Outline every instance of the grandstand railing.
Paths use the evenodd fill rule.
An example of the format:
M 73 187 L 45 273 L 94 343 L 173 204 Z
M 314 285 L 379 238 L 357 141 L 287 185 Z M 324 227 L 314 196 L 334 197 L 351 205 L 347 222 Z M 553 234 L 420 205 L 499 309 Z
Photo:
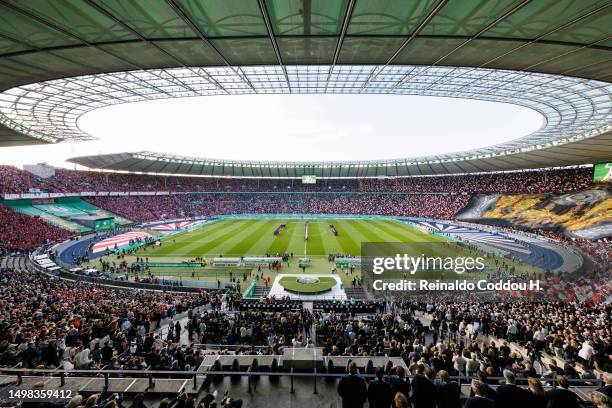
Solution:
M 59 273 L 59 277 L 71 280 L 82 281 L 108 286 L 116 286 L 125 288 L 140 289 L 163 291 L 183 292 L 196 293 L 204 288 L 186 286 L 172 285 L 155 284 L 138 282 L 121 280 L 115 280 L 79 275 L 64 271 Z
M 167 292 L 174 292 L 197 293 L 202 289 L 211 290 L 210 288 L 204 288 L 184 286 L 143 283 L 139 282 L 116 280 L 107 279 L 81 275 L 71 273 L 66 271 L 62 271 L 56 274 L 53 274 L 41 267 L 34 262 L 28 257 L 28 266 L 48 275 L 74 281 L 82 281 L 97 284 L 103 286 L 120 287 L 124 288 L 152 290 Z
M 110 378 L 149 378 L 149 384 L 153 387 L 155 379 L 182 378 L 192 379 L 194 389 L 201 384 L 197 381 L 205 381 L 208 376 L 248 377 L 250 383 L 253 377 L 291 377 L 291 385 L 293 389 L 293 378 L 312 378 L 314 383 L 314 393 L 316 393 L 316 383 L 318 379 L 339 379 L 348 373 L 335 373 L 321 372 L 315 368 L 311 372 L 307 371 L 295 372 L 293 368 L 286 371 L 252 371 L 250 367 L 243 371 L 222 370 L 196 371 L 198 370 L 184 371 L 162 370 L 140 370 L 76 369 L 69 370 L 61 369 L 0 368 L 0 375 L 11 375 L 17 377 L 16 385 L 21 385 L 24 377 L 60 377 L 60 387 L 65 386 L 67 378 L 82 377 L 97 377 L 102 376 L 107 386 Z M 567 379 L 571 387 L 587 387 L 591 388 L 604 386 L 604 382 L 602 378 L 596 379 Z M 540 379 L 546 388 L 557 388 L 556 377 L 554 373 L 551 377 L 541 377 Z M 450 376 L 450 380 L 465 385 L 470 383 L 476 376 Z M 488 377 L 488 383 L 493 386 L 504 381 L 504 377 Z M 516 377 L 516 385 L 527 385 L 527 377 Z M 368 379 L 374 379 L 376 374 L 362 373 L 361 377 Z M 406 379 L 413 379 L 416 375 L 407 375 Z
M 226 349 L 231 350 L 244 349 L 248 348 L 249 349 L 253 348 L 258 350 L 268 348 L 269 346 L 260 345 L 238 344 L 220 344 L 198 343 L 192 343 L 191 346 L 203 349 L 203 351 L 208 351 L 206 350 L 215 351 Z M 258 356 L 253 356 L 256 357 Z

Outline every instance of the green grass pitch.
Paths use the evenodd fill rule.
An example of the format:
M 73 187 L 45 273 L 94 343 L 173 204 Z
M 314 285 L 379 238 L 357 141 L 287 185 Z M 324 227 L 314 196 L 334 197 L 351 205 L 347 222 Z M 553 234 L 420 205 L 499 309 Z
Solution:
M 280 253 L 293 253 L 294 257 L 284 264 L 281 272 L 287 274 L 304 274 L 298 265 L 298 258 L 306 256 L 312 260 L 305 273 L 330 274 L 334 264 L 329 262 L 327 256 L 331 253 L 347 254 L 360 256 L 362 242 L 406 242 L 417 254 L 423 251 L 429 256 L 459 256 L 466 255 L 460 249 L 443 237 L 424 232 L 404 223 L 391 219 L 323 219 L 314 217 L 309 219 L 285 218 L 270 218 L 232 218 L 212 222 L 197 229 L 166 237 L 161 246 L 144 248 L 124 258 L 129 262 L 135 262 L 137 256 L 149 258 L 149 262 L 181 262 L 198 257 L 209 259 L 222 255 L 226 257 L 255 256 Z M 177 279 L 229 282 L 232 277 L 244 280 L 253 278 L 258 268 L 216 268 L 208 266 L 204 268 L 172 268 L 168 267 L 152 268 L 151 272 L 156 276 Z M 362 275 L 357 268 L 354 275 L 348 270 L 340 270 L 339 276 L 347 288 L 352 284 L 353 277 Z M 276 272 L 263 267 L 260 273 L 265 278 L 275 278 Z M 305 221 L 309 222 L 309 240 L 304 241 Z M 272 233 L 281 224 L 287 225 L 278 237 Z M 88 267 L 100 267 L 101 258 L 90 263 Z M 338 236 L 334 235 L 328 225 L 333 224 L 338 232 Z M 453 276 L 434 276 L 428 272 L 430 278 L 456 278 Z M 516 261 L 517 271 L 525 270 L 524 265 Z M 489 257 L 487 263 L 492 264 L 496 258 Z M 431 247 L 431 243 L 448 243 Z M 109 260 L 116 260 L 111 255 Z
M 183 259 L 203 256 L 210 258 L 222 255 L 226 257 L 251 256 L 262 256 L 267 253 L 293 253 L 295 257 L 305 256 L 312 257 L 326 256 L 331 253 L 349 254 L 359 256 L 362 242 L 442 242 L 444 239 L 418 230 L 408 225 L 392 220 L 362 220 L 356 219 L 344 220 L 310 219 L 308 229 L 309 237 L 308 241 L 304 241 L 305 227 L 305 220 L 291 219 L 249 219 L 239 220 L 234 219 L 215 222 L 196 230 L 165 239 L 160 247 L 142 251 L 140 255 L 154 258 Z M 278 236 L 274 236 L 273 231 L 282 223 L 286 224 L 285 230 Z M 334 224 L 339 236 L 333 235 L 328 224 Z

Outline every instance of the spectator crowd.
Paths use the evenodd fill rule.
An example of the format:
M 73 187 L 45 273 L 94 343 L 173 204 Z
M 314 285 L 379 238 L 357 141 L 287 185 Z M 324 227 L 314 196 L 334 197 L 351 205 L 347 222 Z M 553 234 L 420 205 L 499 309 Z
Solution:
M 31 217 L 0 205 L 0 248 L 9 251 L 32 251 L 39 247 L 49 243 L 68 238 L 71 234 L 70 232 L 54 226 L 37 217 Z
M 381 367 L 376 370 L 375 378 L 368 383 L 359 373 L 356 363 L 351 363 L 348 368 L 348 374 L 340 379 L 337 390 L 342 400 L 342 408 L 361 408 L 367 402 L 369 407 L 375 408 L 457 408 L 461 406 L 461 388 L 458 382 L 451 379 L 448 372 L 444 370 L 435 371 L 422 365 L 409 381 L 403 366 L 396 366 L 385 372 Z M 479 371 L 470 384 L 469 394 L 463 406 L 465 408 L 513 408 L 517 407 L 550 408 L 576 408 L 584 406 L 575 392 L 571 390 L 569 380 L 563 376 L 556 377 L 554 381 L 556 388 L 545 390 L 542 380 L 536 377 L 528 377 L 526 388 L 518 386 L 516 374 L 510 368 L 503 371 L 503 380 L 494 381 L 495 388 L 490 385 L 493 381 L 489 381 L 485 373 Z M 606 408 L 610 407 L 610 396 L 612 385 L 608 384 L 588 393 L 589 407 Z
M 450 219 L 467 204 L 470 196 L 464 195 L 418 194 L 412 195 L 377 194 L 294 194 L 290 195 L 269 193 L 247 193 L 245 194 L 185 194 L 162 196 L 98 197 L 89 200 L 92 204 L 136 221 L 142 222 L 198 216 L 229 214 L 287 214 L 292 213 L 385 215 L 423 217 L 442 219 Z
M 206 178 L 115 173 L 54 169 L 55 174 L 45 179 L 15 167 L 3 165 L 0 168 L 0 194 L 15 193 L 28 193 L 32 189 L 54 193 L 150 191 L 187 192 L 377 192 L 446 193 L 565 193 L 586 188 L 592 184 L 592 168 L 522 171 L 520 172 L 441 176 L 425 176 L 390 178 L 328 179 L 319 179 L 316 184 L 302 184 L 300 179 L 224 178 Z
M 167 192 L 167 195 L 116 196 L 94 197 L 90 199 L 93 204 L 138 222 L 142 222 L 235 213 L 306 213 L 404 216 L 443 219 L 451 219 L 467 205 L 473 193 L 563 193 L 580 190 L 591 186 L 591 168 L 582 168 L 448 176 L 426 176 L 401 178 L 320 179 L 317 184 L 302 184 L 299 179 L 272 179 L 204 178 L 113 173 L 54 169 L 54 175 L 44 178 L 11 166 L 0 166 L 0 194 L 39 192 L 61 193 L 100 192 Z M 28 217 L 0 206 L 0 248 L 30 251 L 39 246 L 66 238 L 69 233 L 47 224 L 41 219 Z M 610 256 L 601 248 L 588 248 L 598 256 Z M 297 194 L 280 194 L 289 192 Z
M 612 305 L 606 304 L 539 302 L 473 301 L 402 298 L 390 299 L 365 313 L 296 309 L 292 302 L 281 301 L 276 306 L 288 305 L 293 309 L 243 308 L 240 296 L 217 291 L 186 294 L 117 289 L 81 282 L 66 281 L 32 271 L 5 269 L 0 272 L 0 366 L 34 368 L 135 370 L 140 369 L 186 371 L 197 369 L 206 353 L 242 355 L 280 355 L 284 347 L 322 347 L 324 356 L 387 356 L 402 359 L 403 365 L 365 368 L 364 373 L 377 373 L 369 383 L 359 374 L 356 365 L 349 365 L 349 374 L 338 382 L 338 391 L 345 406 L 360 406 L 369 401 L 370 406 L 457 407 L 460 400 L 460 387 L 451 377 L 472 381 L 471 393 L 464 406 L 515 407 L 517 403 L 532 407 L 562 407 L 574 405 L 555 405 L 558 398 L 576 401 L 576 395 L 543 390 L 556 380 L 558 390 L 568 390 L 569 381 L 577 379 L 596 382 L 602 371 L 609 371 L 612 352 Z M 592 400 L 602 404 L 609 403 L 610 386 L 592 394 Z M 221 349 L 207 349 L 205 344 L 221 344 Z
M 45 368 L 82 369 L 106 367 L 112 369 L 140 369 L 151 367 L 158 369 L 184 369 L 188 364 L 193 368 L 199 354 L 194 350 L 184 348 L 162 329 L 171 326 L 175 331 L 173 317 L 214 302 L 215 293 L 183 294 L 117 289 L 81 282 L 67 281 L 31 271 L 7 269 L 0 272 L 0 365 L 6 367 L 20 365 L 25 368 Z M 175 329 L 180 333 L 180 326 Z

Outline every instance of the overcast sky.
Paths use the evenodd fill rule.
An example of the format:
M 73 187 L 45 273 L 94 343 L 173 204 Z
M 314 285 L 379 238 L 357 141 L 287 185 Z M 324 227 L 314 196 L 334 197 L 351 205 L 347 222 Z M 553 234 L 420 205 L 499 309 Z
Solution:
M 80 129 L 100 139 L 96 141 L 27 147 L 0 148 L 0 163 L 18 165 L 46 162 L 55 166 L 74 167 L 66 159 L 75 156 L 145 150 L 211 158 L 267 160 L 335 160 L 400 158 L 453 152 L 505 142 L 531 133 L 543 125 L 543 116 L 527 108 L 507 104 L 447 98 L 385 95 L 247 95 L 243 96 L 215 96 L 133 103 L 102 108 L 85 114 L 79 121 Z

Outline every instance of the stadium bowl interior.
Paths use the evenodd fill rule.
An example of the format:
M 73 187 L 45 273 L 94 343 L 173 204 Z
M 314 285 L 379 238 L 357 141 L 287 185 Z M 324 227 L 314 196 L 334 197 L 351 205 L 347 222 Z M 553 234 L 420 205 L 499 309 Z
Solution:
M 244 0 L 238 1 L 152 0 L 145 2 L 112 0 L 0 1 L 0 155 L 12 164 L 0 163 L 0 377 L 2 406 L 26 399 L 56 406 L 161 407 L 175 406 L 282 407 L 386 406 L 445 407 L 576 406 L 590 400 L 596 407 L 609 407 L 611 398 L 612 114 L 612 2 L 604 0 L 461 1 L 457 0 Z M 113 105 L 173 98 L 253 94 L 326 94 L 430 96 L 508 103 L 535 110 L 545 118 L 540 129 L 505 143 L 417 157 L 390 149 L 386 159 L 333 161 L 279 161 L 254 153 L 253 160 L 211 158 L 197 145 L 192 156 L 172 154 L 172 134 L 165 152 L 151 151 L 145 142 L 137 151 L 120 152 L 114 145 L 95 155 L 79 154 L 79 143 L 94 140 L 77 123 L 84 114 Z M 440 266 L 412 273 L 397 267 L 393 280 L 370 269 L 380 247 L 445 260 L 480 256 L 484 267 L 457 276 Z M 75 154 L 58 167 L 29 163 L 30 152 L 47 149 L 51 161 L 55 144 L 73 144 Z M 276 295 L 272 291 L 280 273 L 279 283 L 291 296 Z M 408 282 L 427 281 L 414 290 Z

